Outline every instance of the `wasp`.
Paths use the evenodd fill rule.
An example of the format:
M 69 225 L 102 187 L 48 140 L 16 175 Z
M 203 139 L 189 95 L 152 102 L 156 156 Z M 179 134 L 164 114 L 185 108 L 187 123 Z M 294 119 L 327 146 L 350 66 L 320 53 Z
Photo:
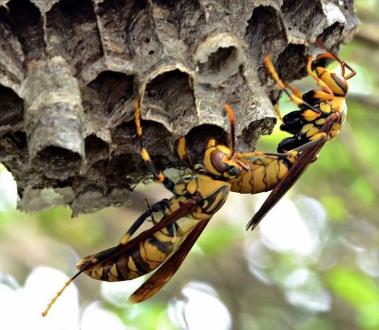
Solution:
M 332 114 L 335 119 L 334 122 L 328 133 L 328 139 L 332 139 L 338 135 L 347 113 L 346 98 L 348 91 L 348 80 L 353 77 L 356 73 L 349 65 L 341 60 L 337 55 L 330 51 L 318 55 L 314 60 L 311 56 L 308 56 L 306 69 L 309 76 L 315 80 L 320 89 L 312 90 L 302 94 L 300 90 L 293 86 L 282 81 L 275 68 L 269 55 L 264 58 L 264 63 L 267 70 L 275 81 L 280 90 L 284 91 L 289 97 L 291 101 L 297 105 L 299 109 L 282 116 L 279 109 L 279 117 L 282 121 L 280 129 L 293 135 L 284 139 L 279 144 L 277 150 L 281 152 L 295 148 L 307 142 L 318 139 L 321 132 L 321 128 Z M 341 70 L 341 74 L 334 73 L 321 65 L 323 60 L 329 60 L 336 61 L 340 64 Z M 346 68 L 351 72 L 346 75 Z
M 135 106 L 135 121 L 140 155 L 157 182 L 161 182 L 173 195 L 170 199 L 164 199 L 150 206 L 130 227 L 116 246 L 81 259 L 77 264 L 78 272 L 70 278 L 51 301 L 42 315 L 46 315 L 51 307 L 69 284 L 83 272 L 96 280 L 109 281 L 131 280 L 156 270 L 129 298 L 130 302 L 137 303 L 150 298 L 164 286 L 176 272 L 198 238 L 213 216 L 224 204 L 230 191 L 242 193 L 256 193 L 270 190 L 279 184 L 296 165 L 300 156 L 313 146 L 313 141 L 293 150 L 283 153 L 267 153 L 261 152 L 239 153 L 235 151 L 234 114 L 230 105 L 225 105 L 230 124 L 229 146 L 218 144 L 214 138 L 209 139 L 203 154 L 203 161 L 191 175 L 180 178 L 176 184 L 161 171 L 157 170 L 144 146 L 141 121 L 141 99 L 137 98 Z M 136 236 L 136 232 L 151 216 L 150 227 Z M 186 155 L 185 140 L 178 144 L 178 150 L 184 159 Z
M 346 116 L 347 109 L 346 104 L 346 98 L 348 91 L 348 80 L 353 77 L 356 73 L 352 68 L 331 51 L 328 51 L 319 55 L 314 59 L 308 55 L 307 64 L 307 72 L 309 76 L 315 80 L 320 89 L 312 90 L 302 94 L 300 90 L 293 86 L 281 80 L 272 62 L 270 54 L 263 59 L 267 70 L 275 81 L 280 90 L 286 93 L 292 102 L 298 106 L 299 110 L 292 111 L 283 117 L 279 111 L 279 116 L 283 122 L 280 127 L 280 129 L 294 135 L 281 141 L 278 145 L 277 152 L 284 152 L 303 145 L 307 145 L 311 140 L 315 143 L 300 156 L 296 165 L 272 191 L 261 207 L 249 222 L 247 228 L 253 230 L 262 219 L 269 211 L 291 187 L 294 183 L 311 163 L 318 157 L 318 153 L 327 141 L 336 137 L 339 133 Z M 339 75 L 320 65 L 319 62 L 326 59 L 336 61 L 340 64 L 341 70 L 341 74 Z M 351 72 L 346 75 L 346 68 Z

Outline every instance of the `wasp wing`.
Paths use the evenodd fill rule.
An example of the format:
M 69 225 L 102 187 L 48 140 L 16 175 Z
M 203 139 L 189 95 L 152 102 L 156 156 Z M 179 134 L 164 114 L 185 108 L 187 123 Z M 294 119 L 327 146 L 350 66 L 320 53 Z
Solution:
M 125 244 L 121 244 L 87 257 L 86 256 L 86 261 L 82 263 L 77 266 L 79 273 L 86 271 L 93 267 L 101 265 L 102 266 L 114 263 L 120 255 L 124 253 L 137 245 L 141 242 L 147 239 L 152 236 L 159 231 L 183 217 L 187 215 L 192 212 L 197 205 L 198 201 L 194 199 L 190 199 L 182 204 L 180 208 L 170 214 L 165 216 L 156 224 L 152 227 L 142 232 L 134 238 L 129 241 Z
M 197 205 L 200 199 L 192 198 L 183 203 L 180 208 L 170 214 L 165 216 L 155 225 L 151 228 L 142 232 L 136 237 L 125 244 L 121 244 L 93 255 L 85 258 L 84 262 L 77 266 L 78 272 L 67 281 L 64 285 L 51 300 L 44 311 L 42 313 L 43 317 L 47 315 L 52 306 L 67 287 L 82 273 L 91 269 L 92 267 L 109 265 L 117 261 L 121 254 L 147 239 L 165 227 L 192 212 Z
M 205 221 L 200 221 L 191 231 L 184 240 L 179 247 L 161 267 L 149 278 L 130 296 L 128 301 L 132 303 L 138 303 L 148 299 L 154 295 L 169 281 L 179 268 L 182 263 L 196 241 L 208 223 L 209 219 Z
M 312 142 L 312 146 L 302 152 L 297 161 L 290 169 L 287 174 L 272 191 L 264 202 L 261 207 L 249 222 L 246 227 L 247 231 L 250 227 L 252 231 L 263 218 L 294 184 L 316 157 L 318 153 L 327 141 L 327 137 L 326 136 Z M 321 131 L 328 134 L 335 122 L 341 118 L 337 113 L 335 115 L 331 115 L 323 126 Z

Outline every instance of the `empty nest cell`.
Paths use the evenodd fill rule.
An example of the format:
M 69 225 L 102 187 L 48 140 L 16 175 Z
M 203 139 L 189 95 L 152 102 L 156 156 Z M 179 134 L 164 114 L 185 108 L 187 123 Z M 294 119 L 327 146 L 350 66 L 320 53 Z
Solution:
M 324 18 L 320 1 L 296 0 L 297 1 L 289 0 L 284 0 L 281 8 L 290 30 L 292 24 L 292 27 L 305 34 L 317 28 Z
M 15 127 L 13 127 L 19 123 L 22 127 L 23 113 L 23 102 L 21 98 L 11 89 L 4 86 L 0 85 L 0 136 L 8 131 L 12 131 Z
M 287 41 L 285 31 L 282 23 L 282 19 L 279 12 L 278 12 L 272 7 L 260 6 L 255 8 L 248 22 L 245 38 L 250 50 L 258 64 L 261 64 L 264 56 L 270 54 L 274 54 L 286 47 Z
M 17 38 L 21 45 L 26 62 L 43 58 L 45 55 L 44 35 L 42 18 L 39 10 L 34 4 L 27 0 L 12 0 L 7 5 L 9 10 L 4 12 L 4 15 L 0 15 L 0 22 L 2 21 L 10 26 L 12 31 L 16 34 Z
M 102 25 L 101 33 L 103 46 L 105 50 L 108 54 L 115 54 L 127 59 L 133 56 L 133 48 L 130 47 L 129 32 L 136 20 L 140 14 L 141 10 L 145 9 L 146 5 L 145 1 L 137 0 L 107 0 L 98 4 L 96 12 Z
M 279 55 L 276 62 L 276 67 L 280 68 L 279 69 L 279 74 L 284 80 L 291 81 L 297 79 L 303 78 L 306 73 L 306 66 L 307 60 L 304 55 L 305 51 L 305 45 L 299 45 L 289 44 Z
M 50 55 L 59 55 L 64 57 L 70 64 L 76 68 L 79 73 L 86 69 L 103 55 L 97 27 L 97 21 L 92 0 L 61 0 L 53 6 L 53 8 L 47 13 L 46 20 L 46 25 L 48 45 L 52 54 Z
M 85 154 L 87 166 L 93 164 L 98 161 L 102 159 L 107 159 L 109 156 L 109 147 L 107 143 L 103 140 L 98 137 L 94 134 L 90 134 L 92 135 L 87 136 L 85 140 Z
M 45 174 L 47 178 L 62 179 L 66 179 L 69 177 L 74 175 L 79 172 L 80 165 L 82 160 L 79 154 L 70 150 L 61 147 L 55 146 L 47 146 L 37 153 L 33 160 L 34 165 L 42 169 Z
M 196 62 L 198 76 L 197 78 L 200 83 L 214 84 L 218 84 L 223 82 L 233 75 L 237 73 L 246 60 L 245 47 L 237 37 L 227 33 L 221 33 L 207 38 L 204 42 L 200 44 L 196 51 L 194 58 Z
M 100 108 L 95 107 L 91 107 L 91 110 L 99 114 L 102 113 L 104 120 L 109 120 L 109 116 L 116 115 L 122 116 L 126 112 L 125 103 L 132 98 L 134 85 L 133 84 L 134 78 L 123 73 L 111 71 L 102 71 L 97 77 L 97 78 L 88 85 L 93 91 L 93 96 L 99 99 L 101 104 Z
M 171 131 L 176 131 L 176 134 L 183 135 L 187 133 L 185 128 L 189 123 L 193 123 L 197 122 L 195 103 L 192 87 L 192 79 L 190 75 L 177 69 L 176 70 L 168 71 L 161 73 L 156 76 L 148 83 L 146 87 L 142 105 L 142 117 L 159 122 L 166 126 Z

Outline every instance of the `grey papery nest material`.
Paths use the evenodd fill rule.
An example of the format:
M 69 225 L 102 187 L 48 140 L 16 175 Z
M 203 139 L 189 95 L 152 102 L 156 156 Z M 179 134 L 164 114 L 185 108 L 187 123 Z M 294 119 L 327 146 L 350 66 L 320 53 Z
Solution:
M 305 56 L 312 52 L 314 41 L 321 35 L 327 46 L 334 49 L 351 37 L 357 26 L 352 1 L 290 0 L 285 1 L 265 0 L 218 1 L 196 0 L 109 0 L 101 1 L 79 0 L 0 0 L 0 160 L 13 174 L 17 182 L 20 198 L 19 207 L 23 210 L 36 210 L 50 205 L 69 204 L 74 213 L 89 212 L 111 205 L 127 204 L 128 195 L 135 185 L 148 174 L 137 152 L 133 118 L 133 98 L 138 92 L 142 97 L 145 144 L 159 168 L 179 167 L 178 160 L 173 151 L 176 138 L 187 134 L 192 156 L 196 158 L 208 137 L 215 136 L 221 141 L 226 141 L 228 126 L 222 105 L 227 102 L 235 108 L 237 122 L 237 146 L 239 150 L 253 149 L 259 136 L 270 132 L 275 120 L 271 101 L 277 97 L 272 80 L 268 80 L 262 62 L 263 55 L 272 54 L 283 78 L 289 80 L 297 79 L 305 75 Z

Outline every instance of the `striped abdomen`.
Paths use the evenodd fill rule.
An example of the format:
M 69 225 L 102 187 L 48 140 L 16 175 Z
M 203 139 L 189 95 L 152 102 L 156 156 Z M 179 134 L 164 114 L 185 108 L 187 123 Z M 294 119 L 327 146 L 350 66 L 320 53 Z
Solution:
M 263 156 L 252 159 L 244 159 L 243 162 L 250 167 L 249 171 L 245 172 L 232 182 L 231 191 L 241 193 L 246 193 L 253 194 L 272 190 L 282 179 L 286 175 L 292 164 L 290 161 L 283 157 L 281 158 L 273 156 Z
M 120 245 L 85 258 L 80 262 L 79 266 L 89 260 L 105 260 L 96 264 L 84 273 L 95 279 L 106 281 L 117 281 L 130 280 L 153 271 L 168 259 L 168 258 L 179 246 L 188 233 L 194 228 L 198 221 L 209 220 L 224 203 L 228 194 L 230 185 L 226 182 L 214 180 L 207 176 L 199 175 L 199 176 L 178 182 L 175 187 L 175 191 L 176 195 L 169 200 L 164 211 L 158 213 L 154 213 L 154 221 L 159 222 L 163 217 L 171 214 L 180 208 L 183 203 L 187 201 L 190 195 L 201 195 L 202 199 L 198 206 L 190 214 L 177 220 L 173 223 L 159 231 L 147 239 L 141 241 L 136 245 L 129 249 L 118 254 L 114 254 L 120 247 Z

